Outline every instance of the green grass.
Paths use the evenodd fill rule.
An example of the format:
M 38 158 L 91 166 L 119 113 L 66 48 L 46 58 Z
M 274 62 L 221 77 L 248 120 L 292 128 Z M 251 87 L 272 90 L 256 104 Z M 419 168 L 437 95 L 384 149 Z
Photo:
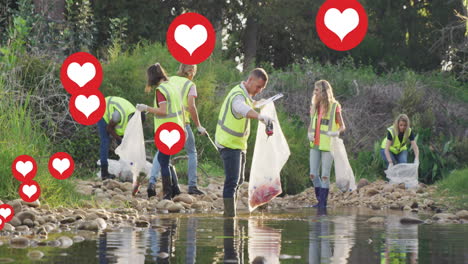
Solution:
M 468 167 L 463 169 L 455 170 L 442 180 L 436 183 L 437 187 L 438 185 L 437 195 L 440 199 L 444 199 L 444 203 L 450 205 L 454 209 L 468 209 L 468 192 L 467 194 L 468 186 Z
M 21 106 L 14 100 L 13 96 L 7 94 L 2 90 L 0 90 L 0 99 L 2 103 L 0 105 L 0 126 L 2 130 L 2 142 L 0 145 L 0 198 L 3 202 L 20 198 L 18 191 L 20 182 L 13 177 L 11 170 L 12 163 L 17 156 L 25 154 L 34 158 L 37 162 L 38 170 L 34 180 L 37 181 L 41 189 L 40 201 L 54 207 L 62 205 L 67 207 L 79 205 L 81 201 L 89 198 L 77 193 L 72 182 L 73 175 L 68 180 L 58 180 L 52 177 L 48 170 L 48 160 L 53 153 L 49 151 L 50 141 L 41 131 L 38 125 L 32 122 L 29 115 L 28 102 L 26 102 Z

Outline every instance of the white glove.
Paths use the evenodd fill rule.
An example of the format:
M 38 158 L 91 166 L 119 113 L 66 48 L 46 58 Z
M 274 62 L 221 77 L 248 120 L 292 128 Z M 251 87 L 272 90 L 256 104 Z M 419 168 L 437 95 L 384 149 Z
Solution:
M 338 132 L 340 131 L 327 131 L 327 132 L 326 134 L 331 137 L 338 137 L 340 133 Z
M 309 141 L 313 142 L 314 141 L 315 133 L 314 132 L 310 132 L 309 131 L 308 136 Z
M 273 119 L 267 116 L 261 114 L 259 115 L 258 116 L 258 120 L 265 124 L 265 125 L 268 124 L 268 123 L 273 121 Z
M 200 126 L 198 126 L 197 129 L 200 134 L 205 135 L 207 131 L 206 130 L 204 127 Z
M 136 109 L 142 112 L 143 112 L 147 111 L 148 107 L 147 105 L 143 104 L 137 104 L 136 107 Z

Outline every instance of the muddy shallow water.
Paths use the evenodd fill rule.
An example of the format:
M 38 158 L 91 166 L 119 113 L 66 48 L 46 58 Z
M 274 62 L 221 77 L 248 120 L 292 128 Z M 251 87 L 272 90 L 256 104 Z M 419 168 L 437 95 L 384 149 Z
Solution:
M 122 228 L 109 232 L 100 233 L 93 239 L 74 244 L 68 248 L 41 247 L 13 248 L 6 241 L 0 248 L 0 263 L 468 263 L 468 224 L 426 225 L 400 225 L 400 218 L 411 213 L 400 211 L 380 211 L 350 208 L 330 209 L 325 213 L 312 208 L 294 210 L 273 211 L 263 214 L 255 211 L 251 216 L 243 212 L 235 219 L 224 218 L 219 214 L 166 214 L 152 220 L 151 228 Z M 370 224 L 366 222 L 370 217 L 379 216 L 385 217 L 384 224 Z

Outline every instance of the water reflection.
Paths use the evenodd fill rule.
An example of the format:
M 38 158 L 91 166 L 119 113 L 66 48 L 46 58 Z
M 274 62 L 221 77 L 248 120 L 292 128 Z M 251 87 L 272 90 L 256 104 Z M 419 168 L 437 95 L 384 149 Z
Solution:
M 248 248 L 249 262 L 255 264 L 264 264 L 262 263 L 275 264 L 280 263 L 279 259 L 281 248 L 281 231 L 267 226 L 262 219 L 248 219 L 248 236 L 249 234 Z
M 384 247 L 381 253 L 381 264 L 400 263 L 418 263 L 418 225 L 405 225 L 400 223 L 399 216 L 389 215 L 386 220 L 385 237 L 385 242 Z
M 344 216 L 335 216 L 331 219 L 327 214 L 327 209 L 319 209 L 315 218 L 311 218 L 309 222 L 309 250 L 308 263 L 347 263 L 354 243 L 355 223 L 356 215 Z M 331 231 L 332 227 L 335 230 Z
M 165 216 L 170 218 L 153 218 L 150 228 L 123 228 L 119 230 L 100 234 L 97 241 L 84 241 L 66 249 L 54 248 L 37 248 L 46 253 L 42 260 L 46 263 L 205 263 L 338 263 L 466 263 L 468 246 L 466 238 L 468 234 L 468 225 L 403 225 L 399 222 L 403 212 L 379 212 L 359 209 L 333 210 L 326 212 L 313 209 L 298 211 L 285 211 L 264 215 L 254 214 L 247 218 L 225 218 L 215 215 L 211 217 L 202 216 L 186 218 L 175 215 Z M 18 263 L 33 263 L 26 257 L 31 248 L 17 249 L 5 243 L 0 249 L 0 257 L 13 259 Z M 385 223 L 380 225 L 370 225 L 365 221 L 379 213 L 385 218 Z

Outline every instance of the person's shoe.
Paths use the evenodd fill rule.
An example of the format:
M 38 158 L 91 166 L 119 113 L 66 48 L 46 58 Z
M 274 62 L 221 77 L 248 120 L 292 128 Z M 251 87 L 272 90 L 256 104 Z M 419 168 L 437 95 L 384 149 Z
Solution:
M 192 195 L 205 195 L 205 193 L 197 188 L 197 186 L 189 186 L 188 189 L 188 193 Z
M 150 198 L 157 195 L 156 194 L 156 193 L 154 184 L 149 184 L 147 190 L 147 194 L 149 199 Z
M 108 166 L 101 166 L 101 176 L 102 180 L 113 179 L 117 178 L 116 177 L 115 175 L 109 173 L 108 170 Z

